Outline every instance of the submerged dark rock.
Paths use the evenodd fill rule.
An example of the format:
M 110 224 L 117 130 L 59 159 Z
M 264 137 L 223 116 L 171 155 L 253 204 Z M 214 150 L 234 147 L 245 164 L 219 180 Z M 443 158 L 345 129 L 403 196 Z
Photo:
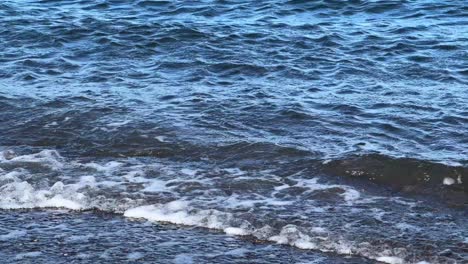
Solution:
M 331 161 L 325 164 L 323 168 L 326 172 L 336 175 L 345 175 L 353 178 L 364 179 L 375 183 L 380 184 L 405 193 L 426 194 L 437 196 L 452 206 L 461 207 L 465 206 L 468 201 L 468 168 L 460 166 L 455 166 L 408 158 L 394 158 L 386 156 L 374 154 L 368 155 L 357 155 L 341 159 Z

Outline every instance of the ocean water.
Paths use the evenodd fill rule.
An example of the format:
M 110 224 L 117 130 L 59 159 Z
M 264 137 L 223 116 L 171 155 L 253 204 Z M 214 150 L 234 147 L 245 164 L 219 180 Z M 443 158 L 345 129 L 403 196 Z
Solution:
M 0 263 L 399 263 L 466 263 L 468 256 L 468 8 L 466 1 L 361 1 L 272 1 L 5 0 L 0 2 Z

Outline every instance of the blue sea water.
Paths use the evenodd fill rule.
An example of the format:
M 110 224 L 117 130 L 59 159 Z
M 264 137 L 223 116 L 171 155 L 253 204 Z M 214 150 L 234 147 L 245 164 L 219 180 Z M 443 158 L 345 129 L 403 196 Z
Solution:
M 115 262 L 238 263 L 373 263 L 463 263 L 467 259 L 468 91 L 468 8 L 466 1 L 357 1 L 272 1 L 5 0 L 0 3 L 0 217 L 0 261 L 24 263 L 74 262 L 79 263 Z

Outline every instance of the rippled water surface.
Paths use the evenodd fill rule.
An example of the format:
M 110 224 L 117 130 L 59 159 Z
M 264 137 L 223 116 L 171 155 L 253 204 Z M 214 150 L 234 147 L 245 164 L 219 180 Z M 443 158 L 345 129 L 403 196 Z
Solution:
M 0 259 L 25 263 L 71 262 L 253 263 L 463 263 L 468 257 L 467 191 L 468 173 L 468 8 L 467 1 L 255 1 L 7 0 L 0 3 Z

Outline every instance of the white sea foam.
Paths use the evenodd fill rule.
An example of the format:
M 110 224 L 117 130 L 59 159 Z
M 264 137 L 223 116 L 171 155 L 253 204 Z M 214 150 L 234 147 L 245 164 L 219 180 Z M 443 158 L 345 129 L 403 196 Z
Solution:
M 229 235 L 235 235 L 242 236 L 249 235 L 249 232 L 241 228 L 232 227 L 228 227 L 223 229 L 224 232 Z
M 13 152 L 9 151 L 3 151 L 1 161 L 6 163 L 15 164 L 36 164 L 47 167 L 53 170 L 58 170 L 64 167 L 63 159 L 57 151 L 53 150 L 43 150 L 34 154 L 17 156 Z
M 35 189 L 31 184 L 26 181 L 21 181 L 17 179 L 13 181 L 0 186 L 0 194 L 2 198 L 0 201 L 0 209 L 7 209 L 38 208 L 66 208 L 74 210 L 79 210 L 83 208 L 82 204 L 86 197 L 81 193 L 76 191 L 75 185 L 66 186 L 61 182 L 56 182 L 52 187 L 43 189 Z M 4 179 L 1 176 L 0 179 Z
M 298 227 L 294 225 L 286 225 L 280 231 L 275 234 L 271 227 L 265 226 L 263 228 L 255 229 L 250 224 L 245 222 L 239 226 L 232 226 L 235 217 L 231 214 L 214 210 L 196 210 L 190 207 L 188 203 L 184 201 L 174 201 L 167 204 L 157 205 L 143 206 L 130 209 L 124 212 L 124 216 L 132 218 L 141 218 L 158 222 L 166 222 L 183 225 L 203 227 L 207 228 L 220 230 L 230 235 L 237 235 L 244 236 L 251 235 L 260 239 L 277 243 L 291 245 L 303 249 L 317 249 L 323 251 L 333 251 L 342 254 L 352 254 L 352 245 L 343 240 L 337 241 L 328 241 L 319 245 L 314 242 L 315 238 L 305 233 Z M 327 230 L 320 228 L 311 228 L 310 233 L 319 233 L 323 234 Z M 318 237 L 323 241 L 324 237 Z
M 445 177 L 443 180 L 443 184 L 446 185 L 451 185 L 455 184 L 455 179 L 449 177 Z
M 143 190 L 145 192 L 160 192 L 167 191 L 168 189 L 166 186 L 166 181 L 156 179 L 152 179 L 146 186 Z
M 331 184 L 326 184 L 318 183 L 318 178 L 313 178 L 311 179 L 297 179 L 298 182 L 297 182 L 296 186 L 308 188 L 311 191 L 321 190 L 325 190 L 335 188 L 339 188 L 343 190 L 345 192 L 338 194 L 343 197 L 346 202 L 351 205 L 355 202 L 361 197 L 360 193 L 356 190 L 348 186 Z
M 119 162 L 113 161 L 111 161 L 103 165 L 92 162 L 90 163 L 83 164 L 83 166 L 94 169 L 95 170 L 99 172 L 103 172 L 104 173 L 109 174 L 121 167 L 123 164 Z
M 126 210 L 124 216 L 132 218 L 140 218 L 157 222 L 165 222 L 182 225 L 202 227 L 213 229 L 220 230 L 229 235 L 244 236 L 253 236 L 259 239 L 292 246 L 302 249 L 310 249 L 347 255 L 359 254 L 360 250 L 353 243 L 340 238 L 329 237 L 327 229 L 319 227 L 313 227 L 304 229 L 292 224 L 283 226 L 278 232 L 268 226 L 260 228 L 253 228 L 247 221 L 240 225 L 232 226 L 238 219 L 232 214 L 215 210 L 198 210 L 190 206 L 189 202 L 177 200 L 166 204 L 150 205 L 142 206 Z M 377 261 L 393 264 L 397 264 L 404 263 L 403 259 L 395 256 L 379 256 L 378 253 L 373 254 L 367 253 L 364 249 L 363 255 L 369 258 L 379 260 Z
M 181 201 L 174 201 L 163 205 L 153 205 L 143 206 L 131 209 L 124 212 L 124 216 L 135 218 L 143 218 L 151 221 L 166 222 L 183 225 L 205 227 L 215 229 L 222 229 L 223 227 L 222 218 L 228 217 L 227 215 L 223 215 L 214 210 L 201 211 L 194 214 L 189 213 L 188 203 Z
M 85 198 L 83 194 L 76 192 L 67 192 L 66 189 L 60 193 L 53 190 L 58 189 L 57 185 L 63 185 L 59 182 L 48 190 L 36 190 L 27 182 L 22 182 L 15 182 L 4 185 L 0 187 L 0 194 L 2 198 L 0 201 L 0 208 L 5 209 L 39 208 L 48 208 L 52 207 L 59 208 L 66 208 L 74 210 L 78 210 L 83 209 L 82 203 Z
M 403 264 L 404 262 L 404 260 L 398 257 L 390 256 L 382 256 L 375 259 L 378 261 L 390 264 Z
M 223 206 L 224 204 L 226 208 L 252 208 L 256 206 L 256 205 L 260 205 L 267 206 L 265 205 L 276 206 L 284 206 L 292 204 L 295 201 L 286 201 L 274 198 L 265 197 L 259 198 L 259 197 L 246 199 L 243 197 L 237 194 L 232 194 L 232 195 L 223 201 L 222 200 Z
M 302 249 L 317 249 L 317 245 L 315 243 L 311 242 L 311 238 L 307 235 L 302 233 L 295 225 L 287 225 L 281 229 L 281 232 L 277 235 L 272 236 L 267 240 L 275 242 L 279 244 L 286 244 L 295 246 Z

